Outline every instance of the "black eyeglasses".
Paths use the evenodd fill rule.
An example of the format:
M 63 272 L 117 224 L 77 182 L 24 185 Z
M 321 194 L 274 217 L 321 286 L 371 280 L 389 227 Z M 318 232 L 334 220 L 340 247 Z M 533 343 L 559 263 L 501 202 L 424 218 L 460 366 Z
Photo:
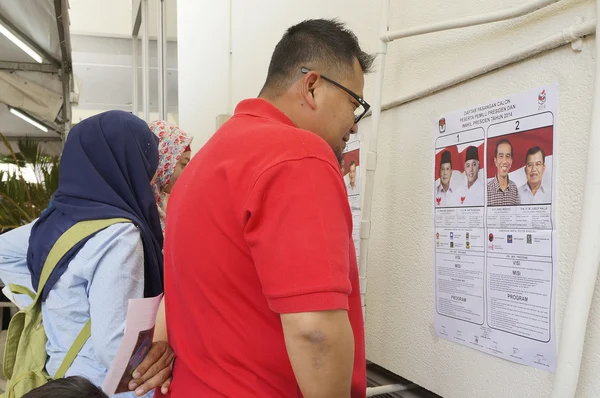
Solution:
M 363 118 L 370 108 L 370 105 L 361 97 L 352 91 L 348 89 L 342 85 L 331 79 L 321 74 L 320 73 L 320 77 L 326 81 L 334 85 L 343 90 L 355 99 L 359 104 L 357 108 L 354 112 L 355 119 L 354 121 L 356 125 L 359 121 Z M 301 70 L 304 75 L 312 70 L 305 67 L 302 67 Z

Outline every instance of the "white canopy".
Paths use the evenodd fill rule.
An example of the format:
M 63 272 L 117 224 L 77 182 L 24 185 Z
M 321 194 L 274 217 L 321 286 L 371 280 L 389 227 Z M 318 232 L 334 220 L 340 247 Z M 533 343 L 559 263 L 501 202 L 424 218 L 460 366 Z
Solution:
M 0 28 L 19 38 L 42 57 L 40 63 L 4 35 L 0 33 L 0 132 L 12 140 L 27 136 L 45 141 L 61 141 L 63 134 L 70 127 L 70 100 L 72 69 L 67 0 L 0 0 Z M 47 132 L 39 129 L 9 112 L 11 107 L 49 128 Z

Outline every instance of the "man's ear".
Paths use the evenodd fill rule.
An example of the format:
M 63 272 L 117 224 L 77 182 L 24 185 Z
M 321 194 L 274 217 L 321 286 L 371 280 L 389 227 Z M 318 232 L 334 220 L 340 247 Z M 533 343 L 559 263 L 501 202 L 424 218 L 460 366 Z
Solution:
M 305 74 L 301 84 L 301 93 L 304 100 L 313 110 L 316 109 L 315 89 L 318 85 L 320 81 L 319 75 L 316 73 L 311 71 Z

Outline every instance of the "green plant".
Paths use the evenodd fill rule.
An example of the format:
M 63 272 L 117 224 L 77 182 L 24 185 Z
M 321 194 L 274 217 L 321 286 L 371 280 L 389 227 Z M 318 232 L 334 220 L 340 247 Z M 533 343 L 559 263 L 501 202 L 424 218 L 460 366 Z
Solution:
M 14 172 L 0 171 L 0 233 L 28 223 L 36 219 L 48 205 L 52 195 L 58 189 L 59 158 L 44 153 L 37 142 L 28 138 L 18 140 L 19 153 L 15 152 L 5 136 L 0 133 L 0 138 L 8 150 L 9 155 L 0 157 L 0 163 L 17 165 Z M 26 166 L 34 170 L 35 182 L 27 181 L 23 175 L 23 170 Z

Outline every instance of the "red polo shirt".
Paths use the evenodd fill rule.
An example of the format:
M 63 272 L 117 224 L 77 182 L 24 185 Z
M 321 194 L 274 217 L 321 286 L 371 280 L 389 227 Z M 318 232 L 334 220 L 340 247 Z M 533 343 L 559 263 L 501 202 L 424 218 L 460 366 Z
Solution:
M 165 295 L 169 340 L 176 354 L 171 397 L 301 397 L 287 353 L 279 314 L 340 309 L 348 310 L 356 344 L 352 397 L 366 397 L 366 368 L 363 323 L 357 265 L 352 238 L 352 218 L 339 165 L 330 147 L 317 135 L 297 128 L 285 115 L 264 99 L 250 99 L 240 103 L 231 119 L 215 134 L 192 160 L 178 181 L 169 201 L 165 249 Z

